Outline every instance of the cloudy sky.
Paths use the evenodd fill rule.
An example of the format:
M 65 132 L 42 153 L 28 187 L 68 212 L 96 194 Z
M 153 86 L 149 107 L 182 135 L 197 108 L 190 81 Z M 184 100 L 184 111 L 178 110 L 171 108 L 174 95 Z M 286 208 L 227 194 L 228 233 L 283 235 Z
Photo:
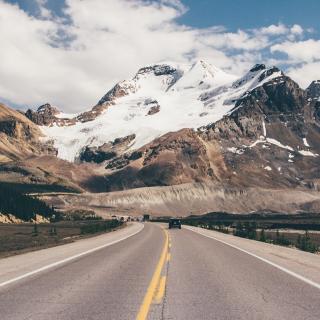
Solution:
M 136 0 L 0 0 L 0 101 L 21 108 L 31 107 L 35 108 L 44 103 L 48 102 L 67 112 L 75 112 L 90 108 L 118 81 L 131 77 L 140 67 L 162 61 L 192 61 L 203 59 L 228 72 L 239 75 L 245 72 L 256 63 L 263 63 L 280 67 L 304 88 L 314 79 L 320 79 L 320 33 L 319 22 L 320 0 L 270 0 L 266 1 L 254 0 Z

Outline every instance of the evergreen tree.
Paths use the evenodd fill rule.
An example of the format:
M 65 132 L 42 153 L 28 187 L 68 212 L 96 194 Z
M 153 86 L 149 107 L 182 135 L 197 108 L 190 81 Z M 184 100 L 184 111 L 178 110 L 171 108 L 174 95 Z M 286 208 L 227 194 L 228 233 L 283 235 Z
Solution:
M 279 244 L 280 240 L 280 233 L 278 229 L 276 232 L 276 238 L 275 243 L 278 244 Z
M 256 224 L 254 221 L 253 223 L 249 224 L 248 223 L 247 230 L 247 237 L 250 239 L 256 240 L 257 239 Z
M 302 250 L 304 251 L 311 252 L 313 253 L 318 251 L 319 248 L 313 243 L 310 237 L 310 235 L 308 231 L 307 230 L 303 236 L 299 235 L 297 241 L 297 247 Z
M 260 236 L 259 241 L 266 242 L 266 238 L 264 229 L 262 229 L 260 233 Z
M 7 185 L 0 183 L 0 212 L 14 215 L 19 218 L 25 221 L 28 221 L 34 218 L 35 214 L 41 214 L 42 216 L 49 217 L 55 213 L 53 209 L 49 207 L 46 203 L 30 196 L 22 194 L 22 193 L 17 191 L 13 188 Z

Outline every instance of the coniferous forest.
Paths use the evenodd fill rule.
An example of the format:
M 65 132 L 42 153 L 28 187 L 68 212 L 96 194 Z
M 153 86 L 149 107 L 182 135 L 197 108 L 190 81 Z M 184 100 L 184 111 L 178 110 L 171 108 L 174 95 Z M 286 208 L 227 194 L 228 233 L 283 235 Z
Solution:
M 55 211 L 44 202 L 30 196 L 22 194 L 22 193 L 6 185 L 0 184 L 0 213 L 8 214 L 12 214 L 18 218 L 27 221 L 33 218 L 35 214 L 39 214 L 45 217 L 50 217 Z

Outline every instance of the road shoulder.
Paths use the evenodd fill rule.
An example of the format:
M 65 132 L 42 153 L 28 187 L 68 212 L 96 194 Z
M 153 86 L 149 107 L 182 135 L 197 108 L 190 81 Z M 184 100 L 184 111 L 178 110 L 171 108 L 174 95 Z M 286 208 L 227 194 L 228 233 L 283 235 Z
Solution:
M 97 236 L 79 240 L 75 242 L 55 247 L 40 250 L 6 258 L 0 260 L 0 288 L 5 286 L 33 275 L 58 266 L 86 255 L 126 239 L 140 232 L 144 226 L 139 223 L 131 223 L 126 227 L 113 232 Z
M 254 256 L 257 256 L 290 271 L 315 283 L 320 286 L 320 256 L 312 253 L 305 252 L 291 248 L 284 247 L 247 239 L 242 238 L 196 227 L 186 226 L 182 227 L 186 229 L 204 236 L 208 237 L 226 244 L 245 252 L 245 251 Z

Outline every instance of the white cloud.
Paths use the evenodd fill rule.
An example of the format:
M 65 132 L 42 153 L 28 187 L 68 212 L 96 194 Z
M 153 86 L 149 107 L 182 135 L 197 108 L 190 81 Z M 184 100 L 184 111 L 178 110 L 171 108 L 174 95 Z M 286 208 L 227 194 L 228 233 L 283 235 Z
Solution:
M 230 33 L 226 32 L 220 33 L 211 33 L 205 35 L 204 40 L 207 44 L 211 45 L 218 49 L 229 49 L 246 50 L 250 51 L 255 50 L 260 50 L 264 48 L 268 45 L 268 38 L 263 36 L 256 37 L 255 34 L 251 34 L 242 30 L 239 30 L 235 33 Z
M 271 37 L 274 36 L 286 36 L 289 40 L 294 41 L 297 37 L 301 37 L 304 33 L 305 31 L 300 25 L 296 24 L 290 27 L 285 25 L 281 23 L 277 24 L 279 25 L 273 25 L 275 24 L 266 27 L 262 27 L 262 28 L 256 30 L 256 34 L 257 36 L 262 35 Z
M 290 51 L 290 45 L 295 43 L 286 41 L 289 35 L 303 35 L 303 30 L 298 24 L 291 27 L 280 24 L 254 30 L 239 30 L 235 32 L 227 32 L 223 27 L 215 26 L 204 29 L 193 28 L 179 24 L 175 21 L 188 10 L 179 0 L 144 1 L 140 0 L 93 0 L 89 1 L 73 0 L 66 0 L 65 14 L 68 19 L 56 17 L 46 7 L 46 0 L 37 0 L 40 14 L 36 17 L 29 15 L 17 6 L 0 0 L 0 97 L 18 104 L 36 106 L 46 102 L 54 104 L 66 111 L 78 111 L 89 108 L 97 102 L 101 96 L 117 82 L 131 76 L 139 67 L 165 60 L 183 61 L 187 60 L 204 59 L 217 66 L 236 74 L 241 74 L 257 62 L 263 62 L 265 52 L 272 46 L 272 52 L 286 50 L 291 59 L 301 59 L 301 57 L 293 58 L 294 50 Z M 314 47 L 309 55 L 313 56 L 318 47 Z
M 281 52 L 287 54 L 289 58 L 295 62 L 312 62 L 320 58 L 320 40 L 308 39 L 309 40 L 294 42 L 290 41 L 286 41 L 282 43 L 271 46 L 271 52 L 277 52 L 275 51 Z
M 52 16 L 50 10 L 49 10 L 46 8 L 47 0 L 35 0 L 38 6 L 40 12 L 40 16 L 43 18 L 51 18 Z
M 288 27 L 282 24 L 274 25 L 274 24 L 267 27 L 264 27 L 258 30 L 263 34 L 274 35 L 280 35 L 288 33 Z
M 290 28 L 290 32 L 293 34 L 300 35 L 302 35 L 304 31 L 302 27 L 300 25 L 296 24 L 294 25 Z
M 298 67 L 292 67 L 292 68 L 288 70 L 288 75 L 294 80 L 300 84 L 302 88 L 307 88 L 305 87 L 309 86 L 313 79 L 314 80 L 320 80 L 320 61 L 317 62 L 307 63 L 306 63 Z

